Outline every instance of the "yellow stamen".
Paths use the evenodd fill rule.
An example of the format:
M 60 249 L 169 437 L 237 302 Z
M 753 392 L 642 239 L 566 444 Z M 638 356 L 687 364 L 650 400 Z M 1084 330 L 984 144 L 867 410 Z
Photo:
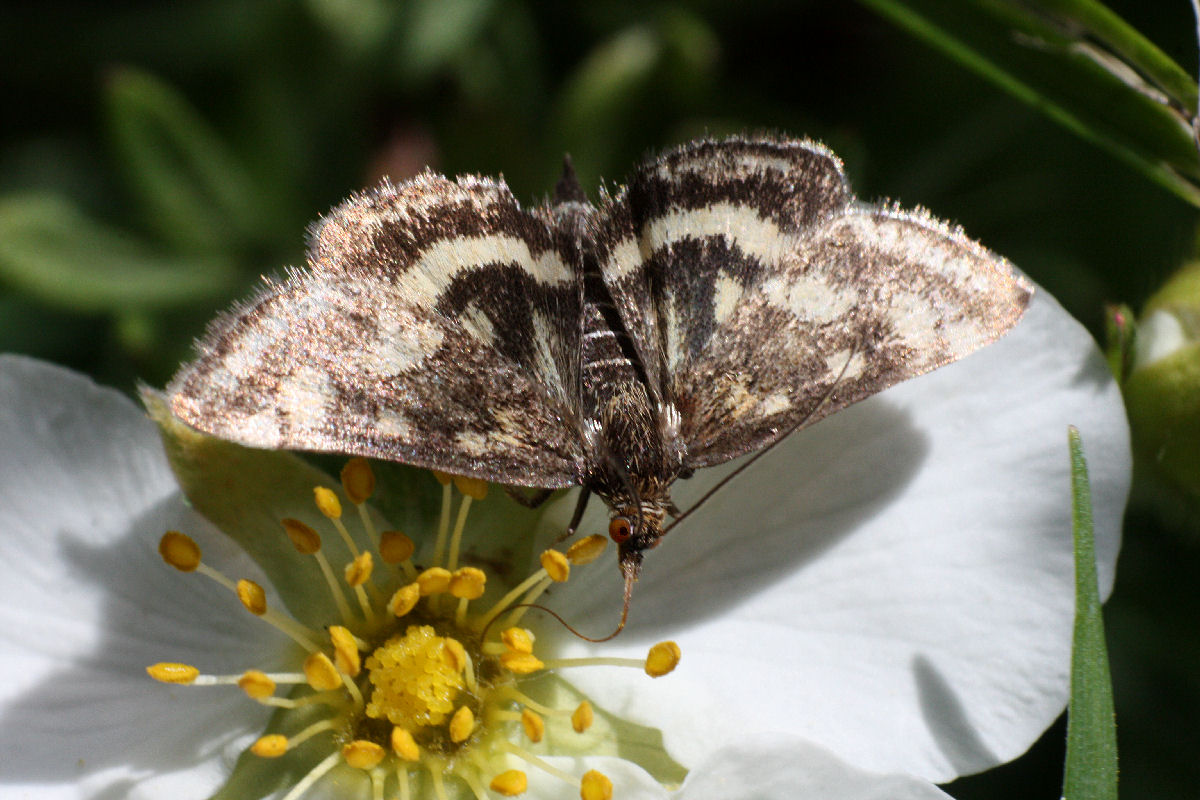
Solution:
M 501 640 L 508 649 L 515 652 L 532 654 L 533 650 L 534 638 L 532 634 L 528 629 L 512 627 L 505 630 L 501 633 Z
M 526 774 L 519 770 L 507 770 L 494 777 L 489 785 L 489 789 L 507 797 L 518 796 L 526 791 L 528 783 Z
M 589 702 L 585 700 L 574 711 L 571 716 L 571 721 L 573 729 L 578 733 L 583 733 L 594 724 L 594 712 L 593 708 Z
M 613 786 L 611 780 L 603 774 L 595 770 L 590 770 L 582 776 L 580 790 L 581 800 L 612 800 L 613 794 Z
M 419 747 L 411 733 L 398 726 L 392 729 L 390 738 L 392 749 L 398 757 L 406 761 L 413 762 L 419 761 L 421 756 Z
M 381 534 L 380 549 L 380 554 L 385 563 L 392 564 L 398 564 L 410 560 L 416 548 L 412 539 L 400 531 L 385 531 Z
M 542 567 L 554 582 L 564 582 L 569 578 L 570 570 L 570 563 L 567 557 L 561 552 L 554 550 L 546 550 L 541 554 L 540 561 Z
M 287 737 L 279 734 L 270 734 L 260 737 L 249 749 L 254 755 L 265 758 L 276 758 L 286 754 L 288 747 L 288 741 Z
M 464 495 L 470 497 L 474 500 L 483 500 L 486 496 L 488 492 L 488 485 L 486 481 L 479 479 L 462 476 L 453 476 L 453 481 L 456 488 Z
M 450 581 L 448 588 L 449 593 L 455 597 L 468 600 L 480 598 L 485 591 L 486 581 L 486 574 L 480 569 L 473 567 L 464 567 L 454 572 Z
M 342 679 L 332 661 L 322 652 L 314 652 L 309 655 L 304 662 L 303 669 L 307 681 L 310 686 L 318 691 L 335 689 L 343 685 Z
M 401 617 L 411 612 L 419 600 L 421 595 L 419 583 L 411 583 L 398 590 L 388 602 L 388 610 L 397 617 Z
M 247 579 L 240 579 L 236 586 L 236 593 L 243 606 L 254 615 L 261 616 L 267 612 L 267 604 L 264 590 L 261 585 Z
M 436 470 L 431 470 L 432 473 L 436 480 L 443 486 L 447 486 L 451 484 L 453 480 L 453 476 L 447 473 Z
M 452 576 L 450 571 L 442 567 L 431 567 L 418 575 L 416 582 L 419 587 L 421 596 L 427 596 L 446 592 L 449 587 Z
M 178 531 L 167 531 L 161 539 L 159 546 L 159 553 L 167 564 L 183 572 L 195 571 L 201 562 L 201 551 L 197 544 L 188 536 Z
M 337 520 L 341 518 L 342 514 L 342 509 L 340 501 L 333 491 L 325 487 L 318 486 L 313 489 L 315 502 L 319 511 L 326 517 L 331 520 Z
M 260 699 L 268 697 L 274 694 L 276 687 L 276 682 L 264 673 L 257 670 L 248 670 L 237 680 L 237 684 L 251 699 Z
M 569 561 L 576 566 L 588 564 L 599 558 L 606 548 L 609 540 L 601 535 L 595 534 L 584 538 L 569 547 L 566 554 Z
M 348 765 L 360 769 L 369 770 L 379 765 L 387 753 L 384 748 L 374 742 L 363 740 L 353 740 L 342 747 L 342 756 Z
M 502 666 L 512 672 L 518 674 L 529 674 L 544 668 L 544 663 L 532 654 L 513 651 L 508 651 L 500 656 Z
M 460 673 L 464 671 L 469 661 L 468 656 L 462 644 L 456 639 L 446 638 L 443 643 L 443 659 L 446 664 L 456 671 Z
M 347 583 L 352 587 L 357 588 L 363 585 L 370 577 L 373 570 L 373 558 L 370 552 L 364 551 L 345 567 L 344 576 Z
M 644 668 L 647 675 L 656 678 L 668 674 L 676 668 L 681 658 L 681 649 L 678 644 L 673 641 L 663 641 L 652 646 L 648 654 Z
M 544 719 L 532 710 L 526 708 L 521 711 L 521 724 L 527 738 L 532 742 L 537 743 L 543 740 L 545 729 L 545 724 Z
M 352 633 L 345 626 L 330 626 L 329 631 L 334 650 L 335 663 L 338 671 L 355 678 L 361 671 L 361 659 L 356 640 Z
M 460 743 L 469 738 L 475 727 L 475 718 L 473 713 L 469 707 L 465 706 L 461 706 L 454 714 L 449 724 L 449 732 L 452 743 Z
M 286 533 L 296 550 L 301 554 L 310 555 L 318 552 L 321 548 L 321 539 L 318 533 L 309 526 L 298 520 L 290 518 L 286 518 L 281 521 Z
M 161 682 L 173 684 L 188 685 L 193 683 L 199 675 L 199 670 L 195 667 L 187 664 L 168 662 L 162 662 L 147 667 L 146 670 L 150 677 Z
M 357 457 L 349 460 L 343 468 L 340 474 L 341 484 L 349 500 L 356 505 L 361 504 L 371 497 L 375 489 L 375 477 L 369 464 L 365 459 Z

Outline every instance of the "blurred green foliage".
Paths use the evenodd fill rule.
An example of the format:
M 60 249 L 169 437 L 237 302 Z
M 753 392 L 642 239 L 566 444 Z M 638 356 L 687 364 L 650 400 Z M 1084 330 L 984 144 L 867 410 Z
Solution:
M 533 0 L 202 0 L 180 3 L 51 1 L 6 8 L 0 31 L 4 126 L 0 130 L 0 347 L 70 365 L 129 392 L 138 379 L 161 385 L 214 313 L 247 292 L 263 273 L 302 263 L 305 225 L 346 196 L 386 174 L 400 181 L 428 164 L 445 173 L 504 174 L 517 196 L 530 203 L 546 196 L 568 151 L 586 187 L 618 182 L 646 151 L 701 135 L 766 129 L 823 139 L 842 156 L 859 195 L 924 205 L 1014 260 L 1096 333 L 1103 332 L 1105 302 L 1140 305 L 1194 250 L 1200 165 L 1186 125 L 1195 102 L 1196 28 L 1187 2 L 1113 2 L 1114 15 L 1091 0 L 744 1 L 544 2 Z M 1144 502 L 1132 511 L 1117 592 L 1108 609 L 1125 798 L 1189 797 L 1200 783 L 1200 650 L 1193 620 L 1200 618 L 1197 541 Z M 1058 727 L 1017 763 L 950 786 L 958 798 L 1060 796 L 1064 731 Z

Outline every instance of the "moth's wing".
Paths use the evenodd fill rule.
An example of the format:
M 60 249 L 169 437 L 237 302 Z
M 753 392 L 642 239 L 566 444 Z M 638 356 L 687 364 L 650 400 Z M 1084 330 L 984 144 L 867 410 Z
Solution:
M 899 382 L 947 364 L 998 338 L 1021 317 L 1033 289 L 1005 260 L 925 213 L 862 205 L 851 196 L 837 156 L 815 143 L 739 139 L 690 144 L 643 166 L 623 192 L 605 205 L 607 256 L 600 269 L 640 353 L 659 382 L 661 399 L 678 409 L 687 467 L 711 466 L 771 443 L 800 424 L 807 424 Z
M 560 487 L 577 483 L 583 458 L 578 417 L 579 327 L 582 281 L 578 258 L 556 232 L 547 212 L 522 210 L 504 184 L 478 178 L 449 179 L 430 173 L 395 187 L 388 183 L 347 201 L 310 229 L 309 269 L 292 273 L 214 323 L 199 344 L 197 360 L 183 368 L 168 387 L 174 414 L 200 430 L 253 447 L 311 450 L 381 458 L 514 485 Z

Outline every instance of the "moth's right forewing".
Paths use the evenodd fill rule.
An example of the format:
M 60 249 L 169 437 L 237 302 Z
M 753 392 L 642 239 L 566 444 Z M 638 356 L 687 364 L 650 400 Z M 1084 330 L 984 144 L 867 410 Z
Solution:
M 295 272 L 213 324 L 199 344 L 199 358 L 182 369 L 169 386 L 173 413 L 197 429 L 251 446 L 354 454 L 393 460 L 516 485 L 559 487 L 576 483 L 583 467 L 576 397 L 580 276 L 571 255 L 562 251 L 545 216 L 522 210 L 502 183 L 470 178 L 453 181 L 429 173 L 396 188 L 388 184 L 349 200 L 312 228 L 309 269 Z

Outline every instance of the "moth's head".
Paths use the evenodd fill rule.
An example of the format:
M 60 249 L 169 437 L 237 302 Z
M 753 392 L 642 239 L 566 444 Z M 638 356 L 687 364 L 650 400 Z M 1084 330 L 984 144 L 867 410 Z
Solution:
M 642 553 L 657 546 L 663 537 L 662 526 L 664 510 L 635 507 L 614 508 L 609 525 L 609 536 L 618 545 L 620 562 L 624 573 L 628 573 L 629 569 L 633 569 L 633 576 L 635 580 L 642 561 Z

